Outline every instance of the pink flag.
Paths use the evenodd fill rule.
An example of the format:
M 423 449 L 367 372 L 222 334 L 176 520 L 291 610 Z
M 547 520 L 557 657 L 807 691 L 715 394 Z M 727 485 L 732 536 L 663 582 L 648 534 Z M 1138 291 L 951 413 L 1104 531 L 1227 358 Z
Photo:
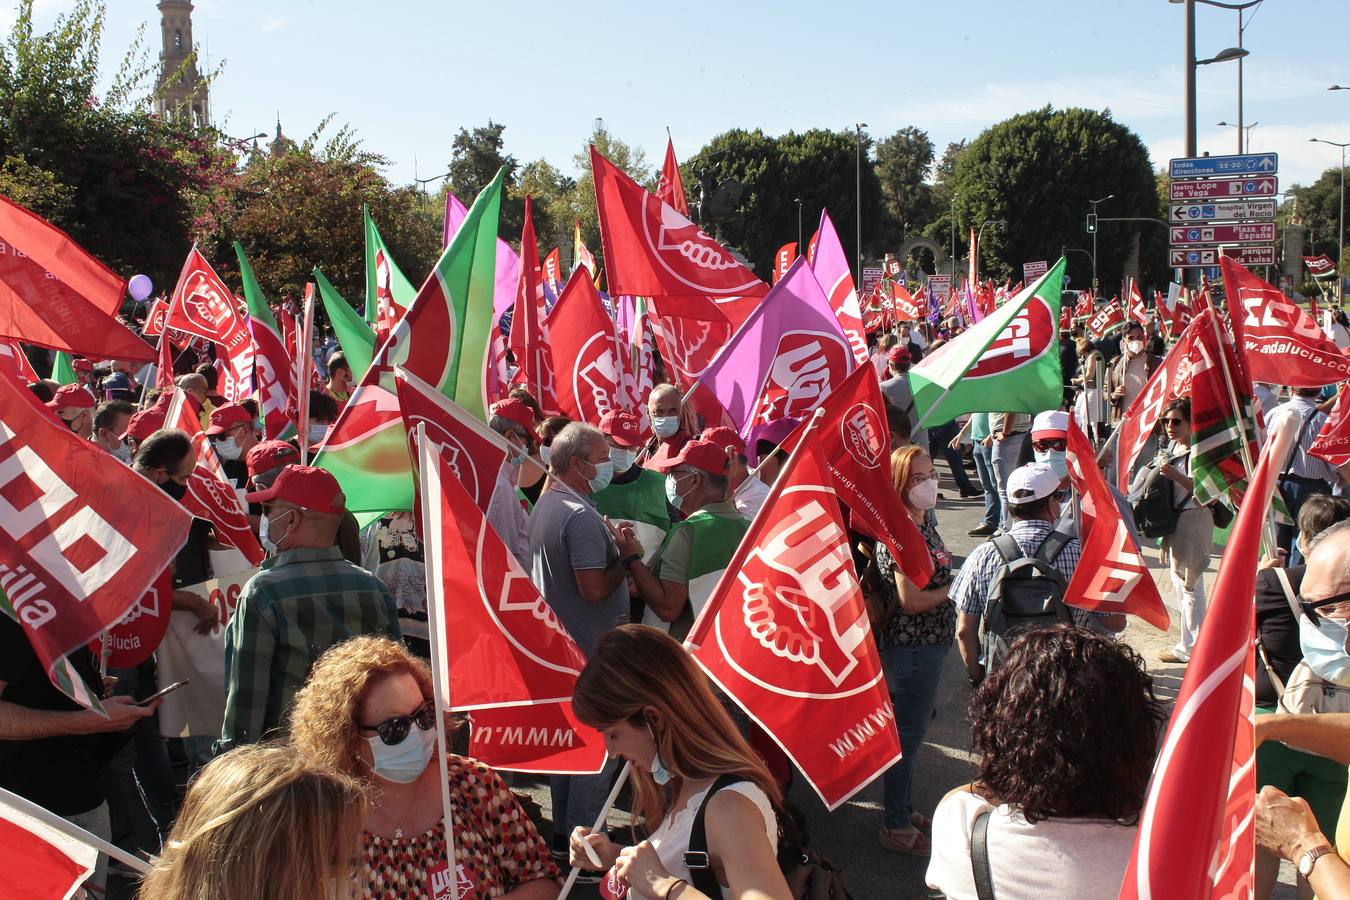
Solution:
M 498 238 L 496 244 L 493 322 L 497 321 L 515 304 L 519 283 L 519 256 L 506 241 Z M 444 231 L 444 245 L 448 247 L 453 236 L 458 230 L 467 214 L 467 208 L 453 193 L 447 192 Z
M 840 241 L 834 226 L 826 211 L 822 210 L 820 224 L 815 239 L 815 248 L 810 265 L 833 310 L 850 345 L 856 361 L 860 363 L 868 358 L 867 345 L 857 290 Z
M 716 358 L 698 376 L 699 382 L 710 389 L 742 435 L 747 436 L 756 425 L 787 417 L 804 420 L 855 367 L 854 356 L 840 323 L 817 280 L 800 257 L 724 346 Z

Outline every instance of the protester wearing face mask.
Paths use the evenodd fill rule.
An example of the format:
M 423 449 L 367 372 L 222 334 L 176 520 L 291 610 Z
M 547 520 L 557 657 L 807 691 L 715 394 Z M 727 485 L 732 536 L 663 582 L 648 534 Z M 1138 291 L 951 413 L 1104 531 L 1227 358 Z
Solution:
M 692 437 L 682 423 L 681 393 L 673 384 L 660 384 L 653 389 L 648 400 L 649 425 L 654 436 L 646 449 L 643 464 L 646 468 L 662 471 Z
M 678 639 L 684 638 L 735 553 L 750 524 L 729 499 L 729 462 L 725 449 L 710 441 L 694 440 L 687 443 L 666 470 L 665 487 L 667 500 L 681 512 L 684 518 L 672 527 L 650 565 L 638 560 L 629 568 L 646 609 L 642 623 L 669 632 Z
M 258 442 L 253 426 L 253 417 L 246 408 L 237 404 L 229 404 L 212 410 L 209 427 L 204 430 L 221 460 L 222 467 L 232 487 L 242 489 L 247 486 L 248 470 L 245 460 L 247 453 Z
M 120 461 L 129 465 L 132 458 L 132 451 L 124 435 L 136 410 L 132 404 L 124 400 L 109 400 L 99 405 L 95 411 L 92 422 L 93 431 L 92 440 L 110 453 Z
M 952 575 L 952 558 L 937 530 L 928 520 L 927 512 L 937 505 L 938 477 L 929 454 L 914 444 L 891 453 L 892 484 L 924 540 L 934 567 L 933 577 L 921 588 L 906 578 L 883 541 L 875 543 L 874 556 L 888 618 L 872 623 L 895 712 L 896 723 L 905 752 L 901 760 L 885 772 L 883 780 L 884 816 L 878 839 L 884 848 L 909 855 L 926 856 L 932 851 L 928 836 L 932 821 L 913 809 L 911 790 L 916 755 L 931 720 L 943 663 L 955 639 L 956 611 L 948 596 Z
M 264 517 L 259 537 L 264 549 L 273 554 L 243 587 L 225 636 L 226 705 L 218 752 L 243 744 L 255 743 L 283 726 L 290 703 L 314 661 L 327 648 L 356 635 L 386 635 L 395 639 L 400 636 L 396 604 L 387 588 L 374 575 L 344 559 L 334 543 L 346 501 L 333 475 L 317 468 L 293 465 L 285 467 L 269 489 L 248 494 L 247 501 L 263 503 Z
M 604 433 L 580 422 L 567 425 L 552 441 L 550 457 L 552 476 L 530 517 L 531 578 L 584 655 L 592 652 L 603 634 L 628 620 L 631 608 L 626 574 L 642 557 L 643 549 L 630 526 L 610 524 L 594 507 L 591 497 L 609 485 L 614 467 Z M 563 852 L 565 837 L 575 825 L 592 825 L 602 806 L 610 784 L 606 773 L 590 776 L 555 776 L 551 778 L 556 851 Z
M 295 699 L 290 743 L 314 766 L 360 779 L 366 796 L 359 856 L 354 876 L 355 897 L 439 897 L 448 867 L 440 766 L 436 756 L 437 728 L 446 728 L 435 709 L 430 669 L 398 643 L 377 637 L 358 637 L 331 648 L 319 659 Z M 504 781 L 492 769 L 472 759 L 451 754 L 447 758 L 459 897 L 551 900 L 558 894 L 557 871 L 546 845 Z
M 597 511 L 615 523 L 624 523 L 631 526 L 649 561 L 659 548 L 671 526 L 673 511 L 665 496 L 665 476 L 635 463 L 642 444 L 640 423 L 636 415 L 622 411 L 610 411 L 601 418 L 598 428 L 608 440 L 610 459 L 614 467 L 614 475 L 609 485 L 591 496 Z
M 897 344 L 888 352 L 889 374 L 881 382 L 882 392 L 886 399 L 904 414 L 911 426 L 911 431 L 908 437 L 911 442 L 925 448 L 929 446 L 928 430 L 924 428 L 916 428 L 919 418 L 915 405 L 908 375 L 912 365 L 912 353 L 902 344 Z
M 758 513 L 769 493 L 768 485 L 750 472 L 746 444 L 735 430 L 725 425 L 714 428 L 706 428 L 699 438 L 711 442 L 726 452 L 730 463 L 728 471 L 731 491 L 731 499 L 740 515 L 749 521 Z
M 525 457 L 533 451 L 533 412 L 521 401 L 513 398 L 496 402 L 490 407 L 489 428 L 503 436 L 514 449 L 508 453 L 498 473 L 487 511 L 488 521 L 524 569 L 530 567 L 529 544 L 529 519 L 517 486 L 517 472 Z
M 1068 480 L 1067 446 L 1069 414 L 1062 410 L 1049 410 L 1037 414 L 1033 421 L 1030 432 L 1035 462 L 1047 464 L 1063 480 Z
M 1122 354 L 1112 362 L 1107 372 L 1105 391 L 1107 398 L 1112 403 L 1112 422 L 1118 424 L 1124 413 L 1143 389 L 1148 380 L 1161 363 L 1161 357 L 1146 351 L 1144 327 L 1137 322 L 1131 322 L 1127 327 L 1121 345 Z
M 60 388 L 46 405 L 73 432 L 80 437 L 88 439 L 93 435 L 93 414 L 95 407 L 95 400 L 88 391 L 77 385 L 65 385 Z
M 271 486 L 284 468 L 301 462 L 298 448 L 289 442 L 273 440 L 256 443 L 248 452 L 246 458 L 249 475 L 249 485 L 253 491 L 265 490 Z M 373 572 L 373 568 L 365 564 L 361 541 L 361 529 L 354 515 L 344 508 L 337 532 L 335 543 L 344 558 Z M 261 529 L 261 503 L 247 503 L 250 523 Z M 423 583 L 421 593 L 424 602 L 425 591 Z

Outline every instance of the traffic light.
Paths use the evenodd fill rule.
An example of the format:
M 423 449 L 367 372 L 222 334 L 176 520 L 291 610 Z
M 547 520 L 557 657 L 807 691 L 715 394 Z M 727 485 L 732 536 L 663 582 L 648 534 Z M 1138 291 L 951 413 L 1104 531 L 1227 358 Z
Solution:
M 1091 234 L 1097 232 L 1097 214 L 1088 212 L 1086 220 L 1086 232 Z

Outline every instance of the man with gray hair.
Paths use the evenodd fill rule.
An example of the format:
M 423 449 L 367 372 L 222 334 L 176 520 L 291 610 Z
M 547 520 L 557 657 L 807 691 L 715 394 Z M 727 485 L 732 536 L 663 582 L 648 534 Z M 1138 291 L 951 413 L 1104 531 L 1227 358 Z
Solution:
M 614 471 L 605 434 L 592 426 L 573 421 L 554 438 L 550 446 L 551 480 L 530 515 L 529 540 L 533 579 L 545 599 L 585 655 L 591 655 L 603 633 L 628 621 L 630 613 L 626 575 L 630 566 L 641 558 L 642 548 L 629 526 L 614 527 L 594 509 L 591 495 L 609 485 Z M 568 838 L 575 826 L 591 827 L 603 804 L 609 785 L 608 773 L 591 776 L 553 776 L 551 780 L 554 851 L 565 855 Z

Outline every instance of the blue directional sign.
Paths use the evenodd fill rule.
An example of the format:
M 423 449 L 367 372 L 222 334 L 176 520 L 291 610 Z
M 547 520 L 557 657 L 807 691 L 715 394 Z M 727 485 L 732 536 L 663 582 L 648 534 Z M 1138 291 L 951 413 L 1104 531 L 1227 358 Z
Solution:
M 1171 159 L 1169 166 L 1169 174 L 1172 179 L 1246 175 L 1268 175 L 1276 173 L 1278 169 L 1278 154 L 1274 153 L 1254 154 Z

